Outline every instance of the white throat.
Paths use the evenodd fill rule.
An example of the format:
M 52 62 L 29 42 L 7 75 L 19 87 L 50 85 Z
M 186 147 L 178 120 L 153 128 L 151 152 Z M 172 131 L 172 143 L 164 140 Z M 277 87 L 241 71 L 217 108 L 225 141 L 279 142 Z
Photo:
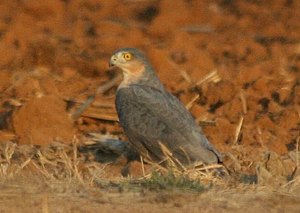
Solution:
M 123 68 L 123 80 L 119 86 L 119 88 L 127 87 L 131 84 L 133 84 L 139 81 L 139 79 L 141 79 L 143 72 L 142 68 L 140 68 L 142 69 L 134 72 L 127 70 L 129 69 Z

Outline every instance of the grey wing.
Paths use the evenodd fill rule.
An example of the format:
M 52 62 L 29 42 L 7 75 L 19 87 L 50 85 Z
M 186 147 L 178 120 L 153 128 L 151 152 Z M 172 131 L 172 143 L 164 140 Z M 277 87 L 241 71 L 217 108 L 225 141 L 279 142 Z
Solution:
M 194 119 L 178 99 L 165 91 L 161 91 L 151 87 L 135 85 L 128 88 L 124 88 L 118 91 L 116 102 L 118 112 L 121 124 L 130 140 L 136 141 L 137 146 L 143 146 L 147 152 L 152 154 L 155 153 L 155 157 L 159 158 L 162 154 L 159 147 L 158 142 L 159 141 L 166 145 L 171 150 L 182 160 L 187 154 L 192 161 L 196 160 L 200 160 L 211 163 L 217 161 L 218 155 L 214 152 L 217 152 L 202 133 L 195 123 Z M 185 150 L 183 152 L 179 150 Z
M 121 126 L 122 126 L 129 140 L 137 151 L 145 157 L 152 160 L 161 160 L 162 153 L 159 147 L 159 140 L 166 130 L 167 126 L 154 113 L 144 104 L 142 104 L 137 100 L 133 90 L 129 88 L 123 88 L 117 92 L 116 101 L 116 107 L 118 114 Z
M 183 136 L 192 144 L 196 147 L 200 144 L 205 148 L 215 153 L 219 161 L 222 161 L 222 156 L 208 140 L 203 133 L 201 128 L 196 124 L 194 119 L 191 114 L 179 100 L 174 96 L 166 91 L 161 91 L 151 87 L 143 86 L 144 87 L 138 86 L 133 86 L 133 89 L 137 98 L 141 102 L 148 105 L 150 109 L 153 107 L 158 113 L 159 111 L 159 116 L 162 116 L 167 125 L 172 127 L 174 130 L 178 130 L 182 136 Z

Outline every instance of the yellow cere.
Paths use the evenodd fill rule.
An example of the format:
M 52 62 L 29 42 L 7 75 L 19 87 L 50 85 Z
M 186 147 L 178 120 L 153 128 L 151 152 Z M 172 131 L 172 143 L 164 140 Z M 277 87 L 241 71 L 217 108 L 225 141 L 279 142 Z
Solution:
M 130 53 L 125 53 L 124 52 L 123 57 L 128 61 L 132 59 L 132 54 Z

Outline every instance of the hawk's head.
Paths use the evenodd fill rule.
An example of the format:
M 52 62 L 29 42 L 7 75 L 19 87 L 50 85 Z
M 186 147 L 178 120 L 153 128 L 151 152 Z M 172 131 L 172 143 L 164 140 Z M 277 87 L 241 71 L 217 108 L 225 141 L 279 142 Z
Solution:
M 121 69 L 124 73 L 124 75 L 131 75 L 135 76 L 140 75 L 144 72 L 146 67 L 148 63 L 143 53 L 140 51 L 136 49 L 132 48 L 123 48 L 114 52 L 110 59 L 109 63 L 110 67 L 117 67 Z
M 140 51 L 134 48 L 121 48 L 114 52 L 110 59 L 109 64 L 110 67 L 116 67 L 123 71 L 123 81 L 120 86 L 121 87 L 127 86 L 131 84 L 139 84 L 153 86 L 151 87 L 163 88 L 154 71 L 151 65 L 146 58 L 144 54 Z

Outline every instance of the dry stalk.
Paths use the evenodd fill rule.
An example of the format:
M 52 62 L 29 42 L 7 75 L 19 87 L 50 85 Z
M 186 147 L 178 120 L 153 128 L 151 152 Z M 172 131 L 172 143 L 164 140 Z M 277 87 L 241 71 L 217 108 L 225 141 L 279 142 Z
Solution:
M 71 160 L 68 156 L 65 150 L 64 150 L 62 151 L 61 152 L 61 158 L 62 158 L 65 165 L 66 165 L 67 171 L 69 175 L 69 177 L 72 177 L 72 175 L 74 172 L 73 173 L 73 168 Z
M 96 94 L 102 94 L 109 90 L 110 89 L 114 86 L 120 81 L 122 80 L 122 76 L 120 75 L 118 75 L 111 80 L 107 82 L 103 85 L 102 85 L 96 90 Z
M 47 178 L 53 177 L 51 176 L 53 175 L 50 175 L 48 171 L 42 166 L 42 168 L 39 166 L 33 161 L 31 161 L 33 166 L 43 175 Z
M 207 165 L 206 165 L 201 162 L 193 163 L 195 164 L 191 167 L 185 167 L 178 159 L 174 158 L 173 154 L 172 153 L 165 145 L 160 142 L 159 143 L 159 144 L 167 162 L 171 166 L 173 174 L 177 177 L 180 176 L 186 176 L 193 180 L 198 181 L 217 182 L 217 181 L 221 182 L 221 179 L 216 177 L 215 172 L 216 170 L 224 168 L 224 166 L 219 164 Z M 170 171 L 162 166 L 163 170 L 162 171 L 160 166 L 157 170 L 164 172 Z M 151 174 L 147 174 L 144 178 L 151 177 Z
M 264 143 L 263 144 L 262 136 L 261 138 L 262 134 L 261 130 L 259 126 L 257 126 L 258 138 L 258 140 L 262 147 L 262 149 L 263 147 L 266 151 L 267 149 Z
M 56 163 L 53 162 L 48 160 L 41 152 L 42 151 L 38 150 L 37 153 L 38 158 L 44 169 L 45 167 L 45 163 L 49 164 L 53 166 L 56 166 Z
M 163 160 L 157 163 L 149 160 L 146 158 L 143 159 L 144 161 L 145 162 L 152 166 L 152 169 L 150 170 L 157 170 L 157 169 L 161 171 L 166 172 L 169 170 L 164 167 L 160 165 L 166 161 L 168 160 L 166 158 Z M 152 174 L 147 174 L 150 175 Z
M 94 111 L 87 109 L 89 110 L 87 110 L 81 114 L 81 116 L 86 117 L 102 120 L 113 121 L 119 121 L 117 116 L 116 114 L 114 115 L 110 115 L 106 113 L 104 113 L 100 111 L 94 110 Z
M 298 185 L 300 182 L 300 176 L 297 177 L 283 185 L 282 188 L 284 188 L 288 186 L 294 185 Z
M 178 167 L 179 165 L 181 170 L 185 171 L 186 169 L 183 165 L 178 159 L 173 156 L 173 154 L 164 144 L 159 141 L 159 144 L 162 151 L 165 156 L 168 160 L 168 164 L 169 162 L 174 168 L 179 169 Z M 177 164 L 178 166 L 176 166 Z
M 182 147 L 180 147 L 180 149 L 185 155 L 185 156 L 187 159 L 189 163 L 190 164 L 191 164 L 191 160 L 188 154 L 184 148 Z
M 198 93 L 191 101 L 187 103 L 185 107 L 186 107 L 186 109 L 190 110 L 194 104 L 199 98 L 200 97 Z
M 74 172 L 77 178 L 81 183 L 82 184 L 84 183 L 82 177 L 79 172 L 78 170 L 78 166 L 77 166 L 79 162 L 77 158 L 77 146 L 78 138 L 77 140 L 76 136 L 74 136 L 72 144 L 73 146 L 73 166 Z
M 198 86 L 205 83 L 212 82 L 216 83 L 220 81 L 221 79 L 221 77 L 219 75 L 217 70 L 215 69 L 214 69 L 203 78 L 200 80 L 196 82 L 196 86 Z
M 203 167 L 199 168 L 195 168 L 196 171 L 206 171 L 214 169 L 223 168 L 224 166 L 220 164 L 213 164 L 211 165 L 203 165 Z
M 200 126 L 216 126 L 216 121 L 208 120 L 201 120 L 201 118 L 197 118 L 196 121 Z
M 236 156 L 229 152 L 225 154 L 227 155 L 226 156 L 230 158 L 231 162 L 232 160 L 234 164 L 234 168 L 235 166 L 237 170 L 241 170 L 242 166 L 241 163 L 242 162 L 238 160 Z
M 245 96 L 243 89 L 240 93 L 240 97 L 242 104 L 243 113 L 244 115 L 247 114 L 247 104 Z
M 241 134 L 242 125 L 243 125 L 244 118 L 245 117 L 241 116 L 238 123 L 235 133 L 235 135 L 233 143 L 235 146 L 238 142 L 239 138 Z
M 11 163 L 11 159 L 15 151 L 17 145 L 14 143 L 8 142 L 10 143 L 6 143 L 4 151 L 4 155 L 7 162 L 9 164 Z
M 86 166 L 86 167 L 88 171 L 91 176 L 89 182 L 88 180 L 89 184 L 89 185 L 93 185 L 93 184 L 98 177 L 103 176 L 103 175 L 105 172 L 105 166 L 106 168 L 107 164 L 102 165 L 102 168 L 100 167 L 98 163 L 92 163 Z
M 77 120 L 88 107 L 94 102 L 96 95 L 105 93 L 107 91 L 118 83 L 121 79 L 122 78 L 121 75 L 117 75 L 116 77 L 102 85 L 97 89 L 95 94 L 89 97 L 88 98 L 77 110 L 73 112 L 71 116 L 73 120 Z
M 191 78 L 186 71 L 186 70 L 179 68 L 175 63 L 170 60 L 168 60 L 168 61 L 173 68 L 180 73 L 180 74 L 186 82 L 190 84 L 192 83 L 192 79 Z
M 32 157 L 29 158 L 21 164 L 19 168 L 16 170 L 15 174 L 17 174 L 18 173 L 30 163 L 32 159 Z
M 99 108 L 107 109 L 111 109 L 114 108 L 114 103 L 110 102 L 112 101 L 106 101 L 103 100 L 99 101 L 94 101 L 92 104 L 92 106 Z M 75 106 L 78 107 L 78 106 L 83 104 L 87 101 L 85 100 L 75 100 L 69 97 L 64 97 L 63 100 L 67 102 L 71 102 L 75 103 Z
M 10 165 L 1 163 L 0 166 L 0 176 L 3 177 L 7 176 L 8 174 L 8 166 Z
M 145 170 L 144 165 L 143 158 L 144 157 L 140 156 L 140 160 L 142 168 L 143 178 L 145 175 Z

